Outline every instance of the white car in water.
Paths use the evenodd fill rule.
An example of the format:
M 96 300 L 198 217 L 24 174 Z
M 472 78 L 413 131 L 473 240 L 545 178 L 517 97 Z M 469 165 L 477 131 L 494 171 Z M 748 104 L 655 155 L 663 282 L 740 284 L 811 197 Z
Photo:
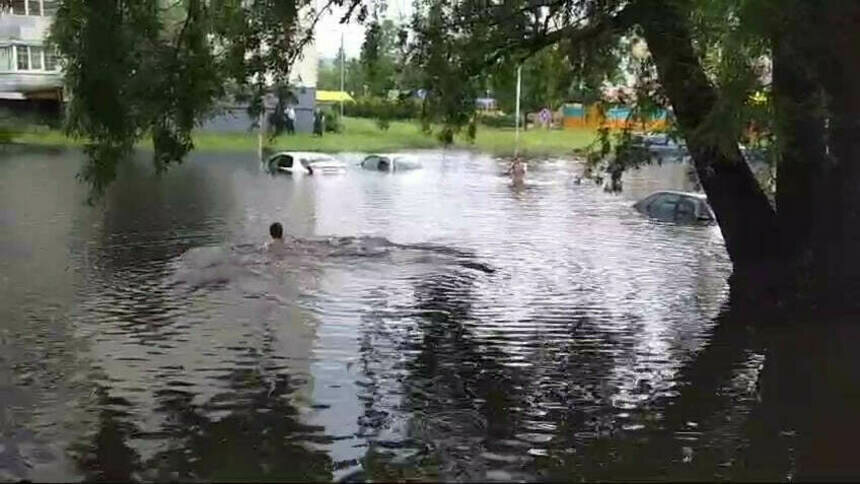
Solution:
M 710 223 L 716 220 L 714 214 L 707 201 L 707 197 L 703 194 L 675 191 L 658 191 L 635 203 L 634 208 L 638 211 L 654 219 L 679 223 Z
M 346 164 L 327 154 L 311 152 L 278 152 L 269 157 L 266 163 L 267 168 L 270 173 L 285 173 L 295 176 L 299 176 L 321 174 L 340 174 L 346 172 Z
M 359 164 L 363 169 L 375 171 L 391 172 L 411 170 L 421 168 L 421 163 L 407 156 L 401 155 L 369 155 Z

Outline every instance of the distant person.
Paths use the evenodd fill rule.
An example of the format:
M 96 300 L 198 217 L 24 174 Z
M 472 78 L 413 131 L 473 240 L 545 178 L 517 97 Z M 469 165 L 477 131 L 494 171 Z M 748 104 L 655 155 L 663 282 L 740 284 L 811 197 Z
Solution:
M 287 134 L 291 135 L 295 134 L 295 111 L 292 105 L 288 105 L 288 106 L 285 112 Z
M 317 136 L 323 136 L 324 124 L 324 120 L 323 115 L 320 109 L 316 109 L 314 115 L 313 134 Z
M 526 165 L 524 161 L 518 156 L 516 156 L 513 161 L 508 171 L 509 175 L 512 177 L 513 182 L 519 184 L 523 183 L 526 171 Z

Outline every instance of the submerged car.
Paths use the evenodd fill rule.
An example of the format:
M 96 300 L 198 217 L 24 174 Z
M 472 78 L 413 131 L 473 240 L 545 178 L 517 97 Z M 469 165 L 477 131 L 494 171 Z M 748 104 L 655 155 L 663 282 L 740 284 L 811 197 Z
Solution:
M 421 168 L 421 164 L 417 161 L 405 156 L 399 155 L 369 155 L 360 164 L 361 167 L 368 170 L 377 171 L 390 172 L 410 170 Z
M 305 175 L 324 174 L 338 174 L 346 171 L 346 165 L 333 157 L 322 153 L 306 152 L 280 152 L 269 157 L 266 163 L 269 172 L 274 173 L 285 173 L 297 176 Z
M 667 134 L 663 133 L 650 133 L 635 136 L 633 143 L 635 148 L 646 150 L 653 156 L 659 159 L 672 159 L 683 160 L 688 156 L 688 152 L 683 141 L 679 142 L 675 140 Z
M 707 197 L 703 194 L 675 191 L 658 191 L 635 203 L 634 208 L 638 211 L 654 219 L 679 223 L 710 223 L 715 221 L 715 216 L 707 201 Z

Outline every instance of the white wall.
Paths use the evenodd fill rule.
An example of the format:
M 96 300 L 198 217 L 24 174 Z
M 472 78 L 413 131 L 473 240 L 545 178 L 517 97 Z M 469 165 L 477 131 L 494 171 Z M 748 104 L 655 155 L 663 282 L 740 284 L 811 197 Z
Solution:
M 300 57 L 293 66 L 290 78 L 290 83 L 296 86 L 315 88 L 317 86 L 318 74 L 318 62 L 319 56 L 315 44 L 309 43 L 303 51 Z

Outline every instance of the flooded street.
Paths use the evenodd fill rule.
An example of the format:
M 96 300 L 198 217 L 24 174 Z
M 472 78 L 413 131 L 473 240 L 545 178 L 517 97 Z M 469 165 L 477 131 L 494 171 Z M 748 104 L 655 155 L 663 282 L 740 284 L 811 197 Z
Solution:
M 360 155 L 340 155 L 351 167 L 343 176 L 293 178 L 268 175 L 251 156 L 197 153 L 159 178 L 150 166 L 148 152 L 122 167 L 102 202 L 86 206 L 87 188 L 74 180 L 81 154 L 66 151 L 6 154 L 0 165 L 0 480 L 160 479 L 201 480 L 389 479 L 522 480 L 657 476 L 711 480 L 744 477 L 735 450 L 755 437 L 744 422 L 756 397 L 756 380 L 764 355 L 750 350 L 727 364 L 731 379 L 686 408 L 683 393 L 717 369 L 690 366 L 708 343 L 726 302 L 731 267 L 717 226 L 680 226 L 650 221 L 631 208 L 632 202 L 657 189 L 691 189 L 685 165 L 667 164 L 626 174 L 624 194 L 612 196 L 590 182 L 576 183 L 582 167 L 572 159 L 531 162 L 525 187 L 511 187 L 503 161 L 467 152 L 416 152 L 424 169 L 387 175 L 356 168 Z M 287 234 L 301 239 L 282 255 L 263 250 L 272 221 L 282 221 Z M 761 478 L 785 478 L 787 457 L 759 470 Z M 724 404 L 700 420 L 689 419 L 711 396 Z

